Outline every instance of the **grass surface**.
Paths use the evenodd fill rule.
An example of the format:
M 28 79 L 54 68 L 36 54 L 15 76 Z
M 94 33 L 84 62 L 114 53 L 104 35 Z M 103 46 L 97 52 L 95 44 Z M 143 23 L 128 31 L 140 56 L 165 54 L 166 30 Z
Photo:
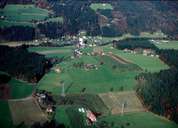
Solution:
M 167 41 L 161 40 L 157 40 L 155 41 L 159 43 L 153 43 L 160 49 L 176 49 L 177 51 L 178 47 L 178 41 L 174 40 L 175 41 Z
M 0 127 L 3 128 L 12 128 L 13 124 L 12 121 L 11 114 L 8 104 L 8 102 L 4 100 L 0 100 Z
M 11 79 L 8 84 L 10 85 L 10 90 L 11 94 L 10 98 L 13 99 L 24 98 L 31 95 L 33 91 L 34 87 L 35 86 L 31 84 L 26 82 L 17 80 L 15 79 Z
M 72 105 L 70 104 L 75 105 L 82 106 L 82 107 L 90 109 L 93 112 L 103 114 L 108 114 L 109 112 L 109 110 L 99 96 L 94 94 L 69 94 L 71 95 L 66 95 L 65 98 L 64 98 L 60 96 L 56 96 L 55 94 L 54 98 L 55 96 L 55 100 L 57 103 L 57 105 L 64 105 L 64 102 L 62 101 L 65 101 L 65 105 Z
M 90 5 L 91 6 L 89 7 L 95 11 L 97 11 L 99 9 L 105 10 L 106 9 L 112 10 L 113 8 L 111 4 L 105 3 L 93 3 Z
M 59 123 L 61 123 L 65 125 L 66 127 L 73 128 L 85 128 L 86 124 L 86 120 L 85 122 L 86 117 L 85 114 L 82 113 L 78 111 L 78 108 L 80 107 L 76 106 L 58 106 L 56 110 L 55 120 Z
M 60 58 L 65 57 L 70 57 L 72 53 L 73 46 L 68 46 L 64 47 L 30 47 L 28 50 L 31 52 L 37 52 L 37 53 L 46 55 L 46 57 L 56 57 Z
M 178 126 L 174 123 L 162 117 L 160 117 L 149 112 L 139 112 L 135 113 L 130 113 L 122 115 L 113 115 L 102 118 L 99 122 L 104 121 L 111 126 L 112 124 L 112 128 L 177 128 Z
M 29 26 L 33 26 L 32 21 L 38 21 L 43 20 L 48 17 L 49 13 L 49 11 L 47 10 L 36 7 L 33 5 L 27 5 L 15 4 L 17 5 L 13 4 L 10 4 L 6 5 L 4 9 L 0 9 L 0 14 L 6 18 L 2 20 L 0 20 L 0 27 L 5 27 L 17 25 Z
M 111 45 L 107 45 L 103 47 L 104 51 L 106 52 L 110 52 L 110 51 L 117 55 L 118 55 L 126 59 L 131 61 L 133 63 L 137 65 L 143 69 L 144 70 L 146 70 L 150 72 L 157 72 L 164 69 L 168 69 L 169 67 L 163 62 L 158 58 L 155 57 L 145 56 L 141 54 L 139 54 L 125 53 L 124 51 L 115 49 L 116 48 L 111 48 Z
M 52 92 L 55 94 L 57 94 L 61 92 L 62 85 L 61 87 L 60 81 L 64 81 L 65 89 L 66 93 L 78 93 L 82 91 L 84 89 L 86 93 L 96 93 L 107 92 L 111 90 L 114 91 L 119 91 L 122 87 L 122 90 L 132 90 L 136 82 L 134 78 L 138 73 L 141 70 L 138 66 L 130 64 L 121 64 L 107 56 L 100 57 L 96 56 L 82 56 L 82 57 L 78 59 L 78 58 L 71 60 L 65 61 L 59 64 L 59 65 L 62 70 L 63 71 L 59 74 L 54 71 L 51 71 L 45 75 L 39 83 L 39 89 L 44 89 Z M 73 64 L 78 63 L 82 62 L 86 64 L 92 64 L 97 65 L 98 69 L 85 70 L 84 68 L 77 68 L 73 66 Z M 100 66 L 100 62 L 104 62 L 104 64 Z M 115 69 L 113 69 L 113 66 L 115 66 Z

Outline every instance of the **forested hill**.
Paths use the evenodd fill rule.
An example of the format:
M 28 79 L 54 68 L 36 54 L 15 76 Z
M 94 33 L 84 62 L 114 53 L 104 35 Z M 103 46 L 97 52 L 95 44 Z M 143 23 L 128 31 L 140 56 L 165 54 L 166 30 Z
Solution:
M 138 35 L 142 32 L 152 32 L 161 31 L 169 36 L 174 38 L 178 38 L 178 21 L 178 1 L 162 0 L 151 1 L 133 0 L 114 0 L 110 1 L 106 0 L 38 0 L 34 1 L 28 0 L 25 2 L 24 0 L 16 1 L 12 0 L 8 0 L 3 3 L 4 0 L 2 0 L 1 5 L 6 6 L 10 3 L 11 4 L 27 4 L 31 3 L 41 8 L 45 8 L 53 12 L 49 17 L 56 17 L 56 16 L 64 18 L 64 24 L 58 26 L 61 26 L 56 28 L 56 23 L 50 22 L 46 23 L 40 22 L 41 24 L 36 25 L 35 28 L 39 28 L 38 35 L 40 31 L 44 35 L 51 38 L 56 38 L 65 34 L 70 34 L 75 35 L 81 30 L 86 30 L 89 35 L 117 36 L 119 36 L 126 33 L 130 33 L 134 35 Z M 4 27 L 0 29 L 1 36 L 3 34 L 5 38 L 1 37 L 3 39 L 16 40 L 15 38 L 11 38 L 10 30 L 12 34 L 12 29 L 8 28 L 9 31 Z M 18 24 L 17 28 L 13 27 L 14 33 L 20 33 L 20 29 Z M 30 38 L 24 38 L 22 40 L 28 39 Z

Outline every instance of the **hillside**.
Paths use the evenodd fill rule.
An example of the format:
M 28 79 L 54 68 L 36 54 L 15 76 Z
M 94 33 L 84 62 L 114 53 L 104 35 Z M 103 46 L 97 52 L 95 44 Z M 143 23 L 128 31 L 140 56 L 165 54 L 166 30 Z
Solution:
M 178 7 L 178 1 L 130 1 L 124 0 L 105 2 L 86 0 L 82 0 L 78 1 L 74 0 L 67 0 L 63 1 L 49 0 L 26 1 L 26 2 L 22 0 L 17 2 L 12 0 L 3 3 L 3 0 L 0 4 L 4 5 L 0 11 L 1 16 L 0 23 L 1 23 L 0 27 L 1 39 L 10 40 L 28 40 L 37 38 L 45 36 L 51 38 L 57 38 L 67 34 L 75 35 L 81 30 L 85 30 L 88 35 L 116 36 L 120 36 L 124 34 L 130 33 L 134 35 L 139 35 L 143 32 L 147 32 L 151 33 L 155 32 L 160 31 L 165 34 L 172 38 L 178 38 L 178 31 L 176 26 L 178 25 L 178 13 L 177 15 Z M 40 19 L 32 18 L 30 22 L 23 21 L 23 23 L 13 19 L 14 21 L 5 16 L 4 11 L 9 4 L 25 4 L 26 6 L 33 3 L 36 7 L 45 9 L 51 11 L 46 14 L 46 19 Z M 61 17 L 65 20 L 62 24 L 59 20 L 55 21 L 43 22 L 44 20 L 57 17 Z M 31 33 L 30 36 L 26 34 L 26 39 L 23 35 L 21 39 L 18 34 L 23 31 L 27 33 Z M 26 25 L 28 29 L 24 29 L 24 23 L 28 25 Z M 10 22 L 13 26 L 6 25 Z M 40 12 L 37 15 L 41 17 Z M 12 31 L 17 34 L 12 34 Z M 33 25 L 29 25 L 30 23 Z

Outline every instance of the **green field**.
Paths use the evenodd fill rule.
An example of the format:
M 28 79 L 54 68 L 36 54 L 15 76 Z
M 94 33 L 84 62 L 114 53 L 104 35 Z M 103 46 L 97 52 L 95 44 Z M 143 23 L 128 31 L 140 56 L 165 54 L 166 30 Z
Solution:
M 24 98 L 31 95 L 34 89 L 34 85 L 31 84 L 26 82 L 17 80 L 15 79 L 11 79 L 8 83 L 10 86 L 10 95 L 11 93 L 10 97 L 11 99 L 15 99 Z
M 97 9 L 105 10 L 106 9 L 113 10 L 113 8 L 111 4 L 107 3 L 93 3 L 90 5 L 91 6 L 89 7 L 95 11 L 99 10 Z
M 102 123 L 101 122 L 106 124 L 112 128 L 177 128 L 178 126 L 174 123 L 168 120 L 163 117 L 158 116 L 150 112 L 139 112 L 135 113 L 130 113 L 122 115 L 113 115 L 102 118 L 98 121 L 98 123 Z
M 85 128 L 86 124 L 85 118 L 86 118 L 84 114 L 79 112 L 78 110 L 79 106 L 58 106 L 56 110 L 55 119 L 58 123 L 64 124 L 66 127 L 73 128 Z
M 62 97 L 58 95 L 54 95 L 54 98 L 58 106 L 59 105 L 71 105 L 71 101 L 72 103 L 72 105 L 82 106 L 82 107 L 90 109 L 93 112 L 103 114 L 105 115 L 109 113 L 109 110 L 107 106 L 106 108 L 106 106 L 102 100 L 98 95 L 92 94 L 70 94 L 69 96 L 69 94 L 64 97 Z M 65 102 L 65 103 L 63 102 L 64 100 Z M 96 100 L 93 100 L 94 99 Z
M 121 64 L 107 56 L 100 57 L 94 56 L 83 56 L 81 57 L 82 58 L 65 61 L 61 63 L 58 65 L 62 70 L 60 74 L 56 73 L 55 71 L 51 71 L 45 75 L 39 83 L 39 89 L 42 89 L 50 91 L 54 93 L 54 94 L 58 94 L 61 90 L 61 86 L 60 81 L 64 81 L 65 89 L 66 93 L 78 93 L 82 91 L 85 87 L 85 92 L 90 93 L 96 93 L 107 92 L 111 90 L 114 91 L 119 91 L 122 87 L 122 90 L 132 90 L 136 82 L 133 78 L 140 72 L 140 68 L 138 66 L 131 64 Z M 79 62 L 94 64 L 98 66 L 97 70 L 95 69 L 87 71 L 85 69 L 81 68 L 77 68 L 72 65 Z M 105 63 L 102 65 L 98 64 L 102 61 Z M 113 69 L 113 67 L 114 66 L 117 68 Z
M 49 11 L 47 10 L 36 7 L 33 5 L 19 5 L 21 4 L 14 5 L 9 4 L 7 5 L 6 5 L 4 9 L 0 9 L 0 12 L 1 16 L 4 16 L 4 19 L 0 20 L 0 27 L 4 27 L 9 26 L 16 25 L 33 26 L 32 21 L 38 21 L 43 20 L 49 16 Z
M 0 100 L 0 127 L 3 128 L 12 128 L 13 124 L 12 122 L 11 113 L 9 107 L 8 102 L 4 100 Z
M 65 47 L 30 47 L 28 50 L 31 52 L 37 52 L 37 53 L 46 55 L 46 57 L 56 57 L 60 58 L 63 57 L 67 57 L 71 56 L 73 48 L 73 46 L 67 46 Z
M 157 57 L 145 56 L 141 54 L 139 54 L 125 53 L 124 51 L 115 49 L 116 48 L 112 48 L 111 45 L 107 45 L 103 47 L 104 51 L 107 52 L 113 52 L 113 53 L 122 57 L 126 59 L 131 61 L 133 63 L 137 65 L 142 68 L 142 69 L 147 71 L 150 72 L 157 72 L 161 70 L 168 69 L 169 67 L 163 62 L 158 58 Z
M 95 56 L 83 55 L 81 58 L 69 59 L 72 54 L 71 46 L 59 48 L 55 47 L 50 48 L 48 47 L 32 47 L 28 49 L 31 51 L 41 53 L 47 55 L 47 57 L 64 57 L 69 56 L 68 60 L 64 61 L 61 63 L 56 65 L 54 68 L 59 68 L 62 70 L 60 74 L 52 70 L 44 76 L 38 84 L 39 86 L 38 88 L 52 92 L 54 94 L 59 94 L 62 88 L 61 81 L 64 81 L 65 89 L 66 93 L 78 93 L 83 90 L 87 93 L 100 93 L 112 91 L 131 90 L 135 87 L 136 82 L 134 78 L 141 72 L 140 67 L 144 70 L 142 71 L 156 72 L 169 67 L 161 61 L 155 57 L 144 56 L 141 54 L 136 54 L 126 53 L 123 51 L 115 49 L 111 49 L 111 45 L 107 45 L 102 48 L 107 53 L 111 51 L 114 54 L 119 56 L 127 60 L 132 63 L 122 64 L 113 59 L 108 56 Z M 77 63 L 92 64 L 97 66 L 97 69 L 89 70 L 87 71 L 83 68 L 77 68 L 73 66 Z M 92 48 L 86 48 L 81 51 L 86 53 L 92 51 Z M 100 65 L 101 61 L 105 64 Z
M 177 50 L 178 48 L 178 41 L 174 40 L 170 41 L 169 39 L 169 41 L 159 40 L 154 40 L 158 43 L 153 43 L 160 49 L 173 49 Z

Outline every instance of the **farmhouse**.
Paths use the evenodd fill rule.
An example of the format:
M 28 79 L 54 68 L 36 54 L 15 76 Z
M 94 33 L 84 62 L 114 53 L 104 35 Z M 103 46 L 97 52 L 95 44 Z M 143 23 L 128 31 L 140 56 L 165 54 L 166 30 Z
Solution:
M 105 55 L 105 54 L 102 48 L 96 47 L 94 47 L 93 50 L 92 55 L 97 55 L 101 56 Z

